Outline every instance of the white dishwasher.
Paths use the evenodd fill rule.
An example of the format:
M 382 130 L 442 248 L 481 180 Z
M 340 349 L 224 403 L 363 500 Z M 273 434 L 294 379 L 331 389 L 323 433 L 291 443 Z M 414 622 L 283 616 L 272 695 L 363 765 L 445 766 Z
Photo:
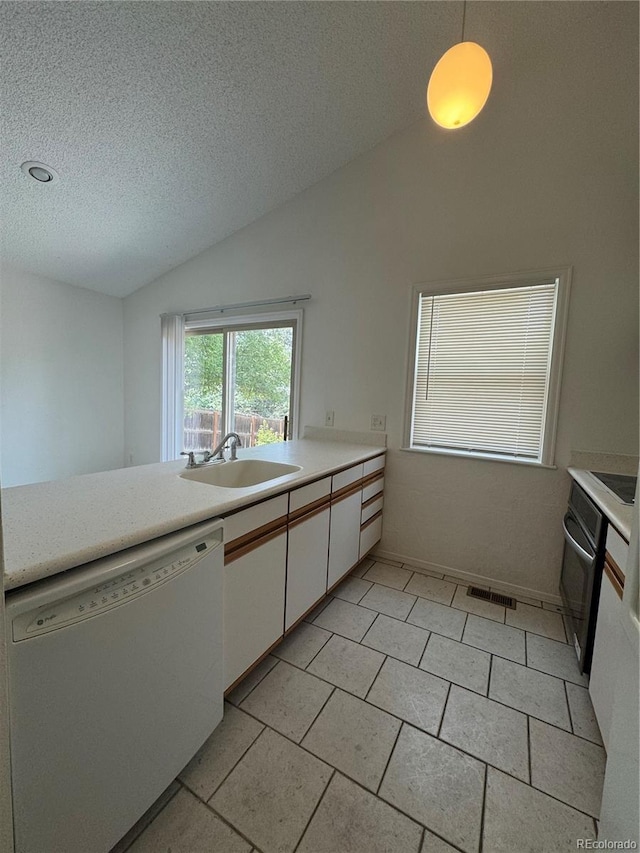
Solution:
M 223 573 L 222 520 L 213 520 L 148 542 L 7 594 L 12 781 L 16 853 L 106 853 L 160 795 L 213 731 L 223 715 Z

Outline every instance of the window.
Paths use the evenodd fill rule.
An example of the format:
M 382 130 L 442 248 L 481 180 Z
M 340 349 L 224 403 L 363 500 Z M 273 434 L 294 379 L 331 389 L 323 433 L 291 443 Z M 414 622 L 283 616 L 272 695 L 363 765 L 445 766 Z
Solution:
M 414 337 L 410 355 L 411 373 L 408 399 L 406 446 L 410 449 L 548 465 L 553 465 L 556 417 L 570 270 L 459 282 L 442 283 L 414 288 Z
M 163 317 L 164 366 L 163 455 L 164 460 L 177 458 L 182 450 L 212 450 L 226 433 L 233 431 L 240 435 L 243 448 L 282 441 L 293 436 L 296 420 L 299 339 L 302 311 L 244 317 L 203 320 L 169 316 Z

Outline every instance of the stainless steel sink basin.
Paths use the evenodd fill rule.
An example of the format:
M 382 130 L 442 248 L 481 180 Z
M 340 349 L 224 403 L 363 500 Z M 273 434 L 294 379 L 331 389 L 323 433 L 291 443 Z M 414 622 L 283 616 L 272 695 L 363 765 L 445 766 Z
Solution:
M 301 470 L 301 466 L 255 459 L 246 459 L 213 464 L 197 468 L 184 470 L 179 476 L 186 479 L 225 488 L 244 488 L 266 482 Z

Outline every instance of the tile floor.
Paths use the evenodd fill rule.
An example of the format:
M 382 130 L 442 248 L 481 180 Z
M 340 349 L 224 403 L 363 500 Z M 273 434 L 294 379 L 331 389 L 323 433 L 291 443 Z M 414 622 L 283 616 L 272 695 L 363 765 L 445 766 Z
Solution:
M 566 638 L 562 614 L 539 602 L 519 602 L 515 611 L 466 596 L 466 585 L 410 567 L 367 559 L 267 658 L 228 696 L 223 722 L 163 796 L 111 853 L 396 853 L 558 853 L 575 850 L 577 839 L 595 839 L 606 757 L 586 687 Z

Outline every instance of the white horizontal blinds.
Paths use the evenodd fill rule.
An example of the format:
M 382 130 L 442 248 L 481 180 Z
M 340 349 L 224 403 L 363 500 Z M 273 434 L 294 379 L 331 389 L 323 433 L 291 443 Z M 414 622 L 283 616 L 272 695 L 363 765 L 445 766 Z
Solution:
M 552 349 L 557 281 L 529 286 L 430 296 L 422 295 L 420 299 L 412 439 L 413 445 L 497 454 L 508 457 L 541 458 Z

